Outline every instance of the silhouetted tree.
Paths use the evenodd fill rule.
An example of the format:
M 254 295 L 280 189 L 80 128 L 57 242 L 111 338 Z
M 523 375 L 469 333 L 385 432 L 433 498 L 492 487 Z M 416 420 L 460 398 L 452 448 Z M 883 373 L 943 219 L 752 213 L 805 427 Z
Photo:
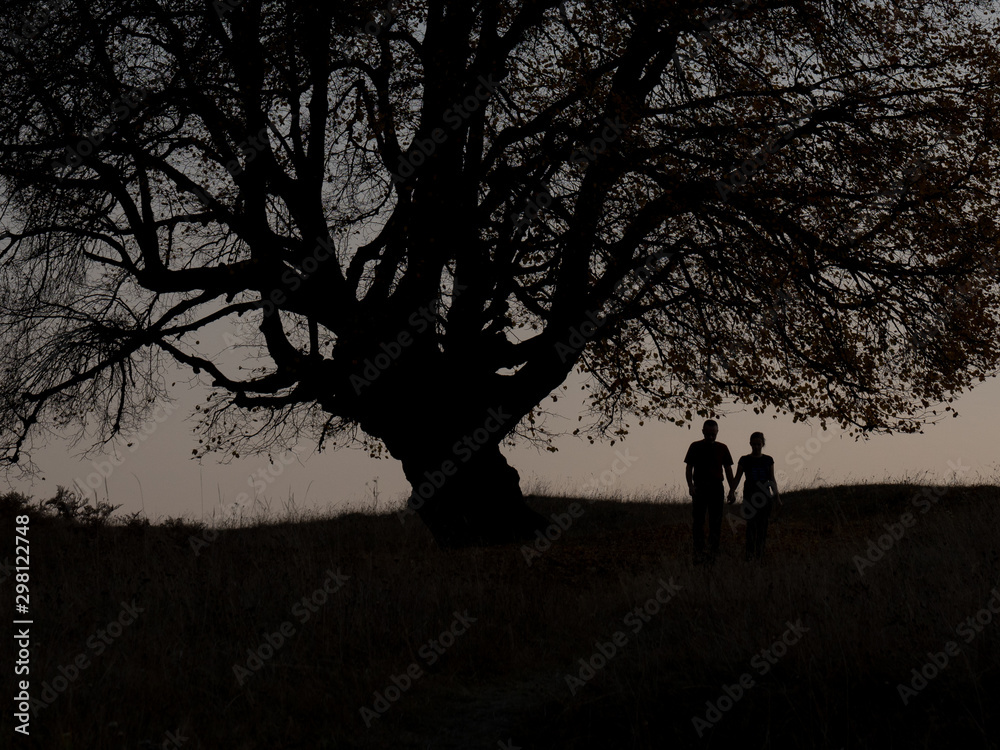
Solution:
M 537 409 L 577 368 L 588 375 L 594 432 L 625 434 L 629 415 L 684 423 L 730 397 L 857 430 L 916 430 L 951 407 L 937 405 L 997 366 L 995 291 L 998 33 L 993 3 L 939 0 L 672 2 L 664 0 L 391 0 L 350 4 L 285 0 L 97 0 L 48 6 L 19 0 L 3 3 L 0 150 L 3 204 L 0 441 L 6 462 L 19 462 L 44 429 L 98 424 L 100 440 L 135 425 L 169 389 L 162 374 L 169 359 L 203 375 L 214 389 L 202 421 L 204 451 L 259 451 L 295 437 L 384 445 L 422 496 L 414 503 L 439 542 L 451 544 L 510 538 L 540 523 L 522 504 L 518 476 L 499 451 L 507 436 L 548 439 Z

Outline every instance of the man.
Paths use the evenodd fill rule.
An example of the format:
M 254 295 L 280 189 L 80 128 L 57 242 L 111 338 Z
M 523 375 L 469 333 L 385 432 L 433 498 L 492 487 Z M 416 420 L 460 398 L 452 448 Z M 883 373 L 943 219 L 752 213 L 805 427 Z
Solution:
M 703 440 L 692 443 L 685 458 L 687 482 L 692 499 L 694 556 L 697 563 L 704 559 L 705 544 L 704 537 L 704 527 L 706 512 L 708 516 L 708 560 L 713 561 L 718 552 L 725 495 L 725 490 L 722 483 L 724 471 L 731 491 L 735 487 L 732 469 L 733 461 L 728 447 L 716 440 L 719 429 L 716 420 L 706 420 L 703 426 Z M 732 495 L 730 503 L 736 499 Z

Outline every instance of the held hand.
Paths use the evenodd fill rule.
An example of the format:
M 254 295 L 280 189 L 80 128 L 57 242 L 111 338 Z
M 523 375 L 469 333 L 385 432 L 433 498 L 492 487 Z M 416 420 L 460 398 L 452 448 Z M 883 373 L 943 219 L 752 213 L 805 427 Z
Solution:
M 729 505 L 735 503 L 736 498 L 736 494 L 734 489 L 730 489 L 727 500 L 728 500 Z

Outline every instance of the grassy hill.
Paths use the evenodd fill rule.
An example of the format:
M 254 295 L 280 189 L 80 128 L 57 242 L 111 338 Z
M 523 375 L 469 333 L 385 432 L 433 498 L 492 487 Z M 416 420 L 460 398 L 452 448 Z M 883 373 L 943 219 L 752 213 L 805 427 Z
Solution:
M 535 497 L 532 506 L 556 520 L 549 544 L 440 551 L 415 516 L 364 513 L 212 529 L 178 520 L 153 526 L 135 517 L 121 521 L 64 502 L 61 510 L 13 494 L 0 499 L 7 538 L 13 537 L 14 516 L 29 510 L 31 543 L 32 697 L 48 701 L 32 719 L 30 742 L 18 737 L 14 747 L 73 748 L 694 748 L 707 747 L 788 748 L 996 748 L 1000 737 L 1000 597 L 990 593 L 1000 584 L 1000 489 L 986 486 L 929 488 L 903 485 L 863 485 L 788 492 L 782 517 L 769 531 L 765 565 L 742 561 L 743 527 L 734 514 L 723 523 L 723 552 L 714 566 L 692 564 L 689 505 Z M 4 601 L 13 601 L 14 577 L 0 573 Z M 4 669 L 5 696 L 17 694 L 10 669 Z M 0 721 L 5 739 L 13 733 L 9 707 Z

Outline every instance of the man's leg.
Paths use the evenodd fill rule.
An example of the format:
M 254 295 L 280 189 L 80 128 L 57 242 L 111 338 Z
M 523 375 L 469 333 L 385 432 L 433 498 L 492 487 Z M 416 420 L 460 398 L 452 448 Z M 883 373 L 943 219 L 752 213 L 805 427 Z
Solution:
M 717 491 L 715 491 L 708 497 L 706 502 L 708 515 L 709 534 L 708 545 L 709 554 L 713 556 L 718 553 L 721 533 L 721 528 L 725 501 L 723 488 L 720 483 Z
M 696 493 L 692 499 L 693 519 L 693 551 L 696 558 L 704 553 L 704 530 L 706 510 L 706 505 L 703 495 Z

